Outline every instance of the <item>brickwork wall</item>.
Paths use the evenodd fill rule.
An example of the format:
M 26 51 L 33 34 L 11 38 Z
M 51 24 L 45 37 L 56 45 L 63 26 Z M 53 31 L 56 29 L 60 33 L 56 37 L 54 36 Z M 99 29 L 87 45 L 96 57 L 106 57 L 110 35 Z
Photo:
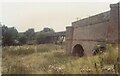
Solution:
M 109 42 L 114 43 L 119 41 L 117 41 L 118 39 L 118 32 L 119 18 L 120 12 L 118 11 L 120 11 L 118 7 L 118 4 L 111 4 L 110 6 L 111 10 L 100 14 L 89 17 L 75 22 L 73 22 L 71 27 L 67 28 L 66 29 L 66 51 L 70 53 L 73 49 L 73 47 L 77 44 L 83 45 L 82 46 L 85 51 L 85 54 L 92 54 L 92 50 L 94 47 L 95 46 L 100 43 L 104 43 Z
M 110 6 L 111 10 L 110 15 L 110 20 L 109 25 L 107 31 L 108 29 L 108 36 L 107 37 L 109 42 L 114 42 L 112 43 L 117 42 L 118 38 L 118 20 L 119 16 L 117 15 L 119 15 L 118 10 L 119 12 L 118 8 L 118 4 L 111 4 Z
M 65 39 L 66 43 L 66 53 L 69 54 L 71 53 L 72 49 L 73 36 L 73 29 L 74 31 L 73 27 L 66 27 L 66 41 Z
M 120 44 L 120 2 L 119 2 L 119 8 L 118 9 L 119 9 L 119 19 L 118 20 L 119 22 L 118 22 L 118 43 Z M 119 52 L 120 53 L 120 52 Z M 120 55 L 120 54 L 119 55 Z

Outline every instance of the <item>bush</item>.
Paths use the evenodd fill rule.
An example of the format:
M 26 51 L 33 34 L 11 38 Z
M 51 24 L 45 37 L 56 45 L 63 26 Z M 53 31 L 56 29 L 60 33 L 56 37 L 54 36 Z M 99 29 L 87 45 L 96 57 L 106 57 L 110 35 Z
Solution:
M 103 58 L 103 62 L 106 64 L 113 64 L 117 62 L 118 54 L 118 48 L 117 50 L 118 46 L 114 46 L 113 44 L 108 44 L 106 53 L 104 53 Z

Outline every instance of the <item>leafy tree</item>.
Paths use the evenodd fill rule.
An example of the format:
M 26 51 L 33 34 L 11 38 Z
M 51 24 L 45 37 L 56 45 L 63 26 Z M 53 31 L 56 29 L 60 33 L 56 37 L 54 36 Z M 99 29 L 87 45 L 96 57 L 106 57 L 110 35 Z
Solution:
M 18 32 L 14 27 L 8 28 L 7 26 L 3 25 L 2 28 L 2 44 L 5 45 L 9 45 L 7 46 L 12 45 L 16 44 L 16 41 L 18 36 Z
M 42 44 L 48 42 L 49 38 L 48 35 L 54 33 L 55 31 L 51 28 L 45 27 L 47 28 L 45 28 L 37 34 L 36 41 L 37 39 L 37 43 Z
M 40 32 L 49 33 L 54 33 L 55 31 L 51 28 L 46 27 Z
M 24 33 L 27 38 L 27 41 L 30 41 L 35 39 L 35 33 L 33 28 L 32 28 L 30 29 L 29 29 Z
M 37 39 L 36 37 L 37 43 L 42 44 L 44 44 L 46 40 L 46 36 L 47 37 L 45 33 L 41 33 L 41 32 L 37 34 Z
M 0 22 L 0 47 L 2 44 L 2 24 Z
M 17 40 L 19 40 L 19 44 L 26 44 L 27 42 L 27 37 L 24 35 L 18 37 L 20 38 Z
M 2 40 L 2 24 L 0 22 L 0 40 Z

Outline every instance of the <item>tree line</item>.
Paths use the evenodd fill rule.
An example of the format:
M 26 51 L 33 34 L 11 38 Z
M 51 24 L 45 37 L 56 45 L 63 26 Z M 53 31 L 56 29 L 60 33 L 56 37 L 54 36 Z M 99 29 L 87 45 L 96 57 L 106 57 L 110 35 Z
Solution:
M 55 33 L 54 29 L 50 28 L 47 27 L 43 28 L 44 29 L 38 32 L 36 32 L 35 33 L 34 28 L 30 28 L 24 32 L 18 32 L 18 30 L 14 27 L 8 27 L 5 25 L 0 24 L 0 33 L 3 35 L 0 35 L 0 39 L 2 46 L 18 45 L 31 44 L 41 44 L 45 43 L 46 39 L 47 39 L 47 35 L 50 34 Z

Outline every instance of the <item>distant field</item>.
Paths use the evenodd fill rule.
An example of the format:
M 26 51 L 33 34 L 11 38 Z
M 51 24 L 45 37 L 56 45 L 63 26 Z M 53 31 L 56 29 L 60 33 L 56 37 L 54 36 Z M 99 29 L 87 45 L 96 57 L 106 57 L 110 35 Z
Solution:
M 117 73 L 118 70 L 117 65 L 118 49 L 117 45 L 108 45 L 108 47 L 107 52 L 95 56 L 91 56 L 87 57 L 86 56 L 79 58 L 81 57 L 75 57 L 68 55 L 65 54 L 65 50 L 64 47 L 66 46 L 62 45 L 44 44 L 40 45 L 31 45 L 17 46 L 3 47 L 2 58 L 2 73 L 5 74 L 97 74 L 99 73 L 104 74 L 109 73 L 107 74 L 113 73 L 111 74 Z

